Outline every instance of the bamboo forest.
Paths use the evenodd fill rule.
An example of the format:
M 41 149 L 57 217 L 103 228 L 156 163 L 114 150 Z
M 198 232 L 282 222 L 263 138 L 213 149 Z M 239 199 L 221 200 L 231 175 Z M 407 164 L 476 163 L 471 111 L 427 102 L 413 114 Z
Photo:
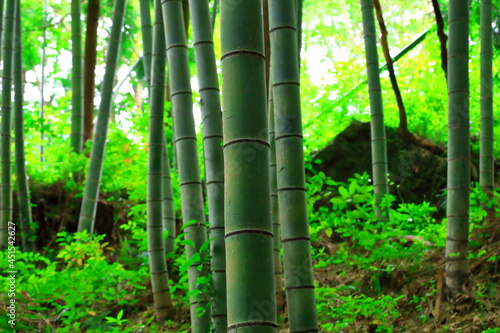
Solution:
M 487 0 L 163 0 L 0 0 L 0 78 L 1 82 L 0 141 L 0 239 L 0 332 L 287 333 L 330 332 L 425 332 L 500 333 L 500 41 L 500 1 Z

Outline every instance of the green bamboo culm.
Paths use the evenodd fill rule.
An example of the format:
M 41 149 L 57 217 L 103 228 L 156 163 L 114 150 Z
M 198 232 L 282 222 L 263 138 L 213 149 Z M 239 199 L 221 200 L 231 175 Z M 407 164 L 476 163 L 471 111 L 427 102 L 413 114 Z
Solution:
M 270 162 L 269 166 L 270 178 L 270 187 L 271 223 L 272 221 L 274 239 L 273 244 L 274 268 L 276 291 L 276 303 L 278 308 L 283 308 L 285 300 L 285 295 L 283 283 L 283 273 L 280 250 L 281 250 L 281 229 L 279 217 L 279 208 L 277 188 L 277 176 L 276 153 L 274 110 L 273 93 L 271 88 L 269 92 L 268 111 L 269 136 L 270 152 Z M 270 84 L 272 85 L 272 67 L 271 72 Z
M 296 23 L 297 31 L 297 42 L 298 40 L 297 47 L 299 63 L 299 69 L 300 67 L 300 58 L 302 46 L 302 30 L 303 10 L 303 0 L 295 0 L 296 10 L 297 19 Z
M 72 28 L 72 74 L 72 95 L 71 134 L 71 141 L 70 143 L 73 150 L 78 153 L 81 153 L 83 148 L 83 109 L 84 105 L 83 84 L 83 65 L 82 42 L 82 24 L 80 0 L 71 0 L 71 12 L 72 20 L 71 24 Z
M 12 195 L 11 172 L 11 114 L 12 104 L 11 97 L 13 78 L 14 28 L 15 3 L 17 0 L 7 1 L 3 25 L 4 38 L 3 39 L 3 60 L 2 83 L 1 136 L 1 189 L 0 193 L 1 197 L 0 206 L 0 249 L 7 246 L 9 222 L 12 222 Z
M 216 64 L 209 5 L 207 0 L 189 0 L 190 13 L 193 30 L 195 56 L 197 68 L 203 126 L 204 160 L 205 164 L 208 205 L 208 218 L 210 225 L 209 231 L 211 260 L 210 269 L 212 276 L 211 313 L 214 332 L 218 333 L 226 332 L 227 324 L 226 287 L 225 249 L 224 230 L 224 164 L 222 146 L 223 141 L 221 108 L 219 92 L 219 85 Z
M 469 55 L 469 2 L 462 0 L 450 0 L 449 7 L 448 78 L 448 162 L 447 185 L 448 192 L 447 201 L 447 226 L 446 253 L 446 284 L 453 294 L 460 291 L 469 274 L 468 249 L 469 217 L 470 173 L 469 83 L 468 65 Z
M 162 165 L 162 187 L 163 191 L 162 200 L 162 219 L 163 231 L 168 231 L 168 235 L 164 240 L 165 253 L 174 252 L 175 248 L 176 228 L 175 211 L 173 193 L 171 176 L 170 161 L 167 148 L 167 142 L 164 131 L 163 134 L 163 152 L 162 154 L 163 158 Z
M 271 65 L 273 81 L 272 85 L 275 127 L 277 174 L 277 187 L 282 238 L 285 284 L 290 332 L 318 332 L 312 263 L 307 207 L 301 114 L 299 62 L 297 48 L 297 32 L 294 6 L 290 6 L 288 0 L 269 0 L 269 8 L 271 39 Z
M 164 248 L 166 253 L 174 251 L 175 245 L 175 237 L 176 233 L 175 226 L 175 213 L 172 187 L 170 171 L 170 164 L 167 149 L 166 139 L 163 143 L 162 151 L 162 221 L 163 231 L 168 230 L 168 236 L 164 240 Z M 150 7 L 149 0 L 141 0 L 140 5 L 142 33 L 144 53 L 143 60 L 145 76 L 151 99 L 151 84 L 150 80 L 152 76 L 151 67 L 152 58 L 153 38 L 151 22 Z M 165 138 L 164 130 L 162 125 L 162 137 Z M 161 20 L 162 30 L 164 25 L 162 16 Z M 162 32 L 162 37 L 164 38 L 164 32 Z M 164 77 L 167 76 L 163 72 Z
M 494 130 L 493 107 L 493 84 L 492 61 L 493 56 L 492 51 L 492 13 L 493 9 L 491 0 L 481 0 L 480 19 L 481 52 L 480 57 L 480 83 L 481 81 L 480 90 L 481 133 L 480 146 L 480 183 L 482 190 L 491 197 L 494 186 Z M 486 209 L 491 210 L 490 215 L 494 214 L 494 207 Z
M 32 218 L 29 189 L 27 179 L 25 160 L 24 140 L 23 97 L 23 82 L 22 59 L 21 30 L 21 21 L 20 0 L 16 0 L 15 30 L 14 51 L 14 67 L 13 71 L 14 79 L 14 131 L 15 153 L 15 165 L 19 206 L 20 225 L 22 233 L 22 247 L 23 251 L 33 251 L 33 243 L 31 226 Z
M 87 176 L 81 210 L 79 218 L 78 229 L 79 232 L 86 230 L 92 234 L 94 226 L 96 209 L 106 145 L 106 140 L 110 115 L 112 107 L 113 88 L 115 79 L 121 40 L 126 4 L 127 0 L 115 0 L 114 5 L 112 23 L 105 65 L 105 73 L 101 88 L 101 101 L 99 106 L 97 123 L 95 127 L 93 143 L 90 158 L 90 163 Z
M 201 179 L 199 170 L 197 144 L 194 120 L 192 108 L 192 94 L 190 80 L 189 62 L 183 11 L 183 5 L 181 0 L 161 0 L 164 19 L 170 84 L 170 90 L 173 112 L 175 143 L 178 164 L 179 180 L 181 192 L 182 208 L 187 260 L 192 263 L 188 269 L 189 289 L 191 293 L 190 300 L 191 323 L 193 333 L 205 333 L 210 331 L 210 319 L 209 296 L 207 292 L 202 292 L 203 288 L 207 284 L 199 283 L 207 277 L 207 267 L 202 264 L 205 259 L 206 254 L 202 249 L 203 244 L 207 241 Z M 197 269 L 201 265 L 201 270 Z
M 4 0 L 0 0 L 0 62 L 2 58 L 2 52 L 1 47 L 3 44 L 2 45 L 3 28 L 4 10 Z
M 367 70 L 369 95 L 371 114 L 371 135 L 372 167 L 376 215 L 378 219 L 384 220 L 388 220 L 389 211 L 380 207 L 380 204 L 384 196 L 389 193 L 387 177 L 388 171 L 387 163 L 386 138 L 383 109 L 382 94 L 379 73 L 379 63 L 377 49 L 374 9 L 372 0 L 361 0 L 362 16 L 364 35 Z
M 273 236 L 270 212 L 269 159 L 268 128 L 266 110 L 266 83 L 262 10 L 262 0 L 235 1 L 221 0 L 221 13 L 222 87 L 224 146 L 225 190 L 225 222 L 227 289 L 228 332 L 263 333 L 277 332 L 276 315 L 276 303 L 273 256 Z
M 148 184 L 147 217 L 148 248 L 152 287 L 157 322 L 163 322 L 173 315 L 173 306 L 170 293 L 163 237 L 162 213 L 163 189 L 162 183 L 163 171 L 164 136 L 163 121 L 165 97 L 165 84 L 166 52 L 164 26 L 160 0 L 155 0 L 154 7 L 155 17 L 153 33 L 153 40 L 151 68 L 150 97 L 149 138 L 148 165 Z
M 219 0 L 214 0 L 213 2 L 212 9 L 211 18 L 212 36 L 215 29 L 217 14 L 218 12 Z
M 144 52 L 143 54 L 143 58 L 145 77 L 148 86 L 149 88 L 151 76 L 151 70 L 153 39 L 153 31 L 151 23 L 151 15 L 150 0 L 139 0 L 140 7 L 141 29 L 142 34 L 143 48 Z

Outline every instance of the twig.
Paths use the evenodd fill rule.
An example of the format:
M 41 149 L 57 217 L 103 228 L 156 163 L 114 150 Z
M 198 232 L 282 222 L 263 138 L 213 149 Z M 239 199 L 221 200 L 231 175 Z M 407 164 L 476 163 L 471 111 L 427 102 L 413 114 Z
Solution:
M 388 32 L 385 23 L 380 2 L 379 0 L 374 0 L 373 2 L 376 14 L 377 20 L 379 24 L 381 32 L 381 42 L 384 55 L 386 62 L 391 84 L 394 92 L 398 107 L 400 119 L 399 126 L 398 130 L 399 130 L 401 135 L 406 138 L 410 138 L 411 136 L 408 129 L 406 110 L 405 109 L 402 97 L 401 92 L 398 85 L 393 64 L 393 61 L 391 57 L 388 42 Z

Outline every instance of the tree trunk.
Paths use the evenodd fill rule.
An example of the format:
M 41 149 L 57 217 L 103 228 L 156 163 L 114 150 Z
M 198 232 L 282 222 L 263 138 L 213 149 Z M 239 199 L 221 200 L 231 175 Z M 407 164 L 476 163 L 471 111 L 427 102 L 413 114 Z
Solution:
M 448 37 L 445 32 L 444 22 L 438 0 L 431 0 L 434 10 L 435 17 L 437 28 L 437 33 L 440 43 L 441 67 L 445 75 L 446 79 L 448 79 L 448 64 L 447 45 Z
M 90 157 L 90 163 L 88 171 L 79 219 L 78 227 L 78 231 L 88 230 L 92 235 L 94 226 L 96 210 L 102 172 L 103 162 L 105 154 L 106 140 L 110 115 L 113 103 L 113 88 L 117 69 L 124 17 L 126 6 L 126 0 L 115 0 L 113 12 L 112 25 L 109 40 L 109 44 L 107 52 L 104 78 L 101 87 L 101 97 L 95 134 Z
M 72 106 L 71 129 L 71 146 L 74 151 L 81 154 L 83 147 L 83 108 L 84 104 L 83 85 L 83 75 L 82 71 L 83 67 L 82 44 L 81 11 L 80 0 L 71 0 L 72 27 Z
M 481 65 L 480 107 L 481 117 L 480 162 L 480 184 L 482 189 L 488 196 L 489 200 L 493 199 L 494 179 L 494 129 L 493 106 L 492 53 L 492 0 L 481 0 L 481 13 L 480 17 L 481 31 L 481 53 L 480 57 Z M 486 208 L 488 222 L 493 222 L 495 214 L 495 205 Z
M 203 135 L 204 155 L 209 214 L 208 219 L 210 223 L 209 236 L 211 240 L 210 249 L 211 256 L 210 269 L 212 273 L 212 295 L 211 299 L 212 317 L 212 324 L 216 333 L 226 332 L 227 324 L 226 285 L 225 244 L 224 235 L 224 164 L 222 146 L 223 141 L 221 103 L 220 105 L 219 87 L 211 25 L 209 5 L 207 0 L 190 0 L 190 10 L 194 39 L 194 49 L 198 75 L 199 91 L 201 102 L 201 110 L 203 122 Z
M 267 333 L 277 332 L 273 254 L 273 238 L 270 211 L 269 168 L 269 150 L 266 108 L 266 89 L 264 43 L 262 13 L 262 0 L 237 1 L 223 0 L 221 4 L 221 45 L 223 80 L 223 107 L 224 141 L 226 250 L 228 327 L 226 332 Z
M 15 165 L 17 184 L 17 189 L 19 205 L 20 224 L 22 233 L 22 248 L 24 252 L 33 251 L 33 243 L 34 241 L 31 228 L 32 218 L 30 199 L 26 170 L 24 144 L 23 96 L 24 84 L 23 79 L 22 60 L 21 29 L 21 23 L 20 0 L 16 0 L 15 32 L 14 49 L 14 115 Z
M 170 163 L 167 146 L 167 142 L 163 126 L 163 141 L 162 182 L 163 193 L 162 202 L 162 217 L 163 221 L 162 223 L 164 231 L 168 231 L 168 235 L 164 242 L 165 250 L 166 254 L 175 251 L 176 226 L 175 211 L 173 194 Z M 165 90 L 163 95 L 165 95 Z
M 212 36 L 215 29 L 216 21 L 218 10 L 219 0 L 214 0 L 213 3 L 211 17 L 212 34 Z
M 300 81 L 296 23 L 294 6 L 290 6 L 288 0 L 269 0 L 269 4 L 271 40 L 271 65 L 273 81 L 272 86 L 274 107 L 277 173 L 277 191 L 278 195 L 280 220 L 282 228 L 282 241 L 284 261 L 284 271 L 290 332 L 314 332 L 318 331 L 310 241 L 305 180 L 300 94 Z
M 5 12 L 4 27 L 3 50 L 2 94 L 1 125 L 1 183 L 0 220 L 0 248 L 16 245 L 7 242 L 15 238 L 8 238 L 8 236 L 15 236 L 10 234 L 13 229 L 8 228 L 13 226 L 8 224 L 12 221 L 12 209 L 11 158 L 11 111 L 12 107 L 11 94 L 12 89 L 14 32 L 14 17 L 16 5 L 15 0 L 8 1 Z
M 92 139 L 93 131 L 94 105 L 95 83 L 96 52 L 97 44 L 97 33 L 100 5 L 100 0 L 89 0 L 87 14 L 87 22 L 85 46 L 84 71 L 84 129 L 83 146 L 85 142 Z
M 3 45 L 2 43 L 3 31 L 4 7 L 4 0 L 0 0 L 0 62 L 3 58 L 2 57 L 2 53 L 1 46 Z
M 145 77 L 148 88 L 150 87 L 151 75 L 152 50 L 153 36 L 152 28 L 151 23 L 150 0 L 140 0 L 140 7 L 141 27 L 143 46 L 143 56 Z M 162 22 L 163 25 L 163 19 Z
M 278 309 L 282 309 L 285 304 L 285 294 L 283 282 L 283 271 L 280 252 L 281 246 L 281 229 L 279 217 L 279 209 L 277 187 L 276 147 L 274 121 L 274 107 L 273 94 L 272 89 L 269 91 L 268 114 L 269 132 L 270 154 L 270 164 L 269 168 L 270 176 L 270 191 L 271 199 L 270 203 L 271 207 L 271 223 L 272 221 L 274 239 L 273 244 L 274 267 L 276 290 L 276 304 Z M 272 85 L 272 76 L 271 78 L 270 85 Z
M 381 33 L 381 43 L 391 83 L 393 89 L 397 104 L 399 113 L 399 122 L 398 131 L 400 135 L 404 139 L 408 142 L 412 141 L 412 134 L 409 132 L 408 127 L 407 115 L 401 93 L 398 84 L 394 68 L 392 59 L 390 53 L 388 42 L 388 32 L 385 23 L 381 6 L 379 0 L 373 0 L 374 5 L 378 22 L 380 27 Z
M 207 267 L 203 264 L 206 254 L 202 249 L 202 245 L 207 241 L 201 179 L 198 162 L 197 142 L 192 107 L 192 93 L 191 89 L 188 53 L 182 0 L 162 0 L 162 7 L 165 23 L 168 66 L 169 67 L 170 89 L 173 112 L 175 142 L 179 174 L 179 182 L 181 190 L 182 209 L 185 237 L 187 261 L 193 261 L 188 270 L 189 285 L 191 294 L 190 299 L 191 321 L 193 333 L 205 333 L 210 331 L 210 314 L 208 293 L 202 291 L 203 285 L 200 281 L 207 275 Z M 197 269 L 202 264 L 202 270 Z
M 155 311 L 158 322 L 163 322 L 173 315 L 173 306 L 170 294 L 163 236 L 162 205 L 163 196 L 162 185 L 164 144 L 163 118 L 164 112 L 166 52 L 164 26 L 160 0 L 155 0 L 155 18 L 153 35 L 152 66 L 150 88 L 149 146 L 148 157 L 148 179 L 147 222 L 149 260 Z
M 470 170 L 469 85 L 468 63 L 469 57 L 468 51 L 469 45 L 469 6 L 468 1 L 460 0 L 450 0 L 449 9 L 448 96 L 448 169 L 447 180 L 448 184 L 447 209 L 446 271 L 446 283 L 453 296 L 461 289 L 469 274 L 468 249 L 469 214 Z
M 388 220 L 389 210 L 381 208 L 380 204 L 384 195 L 389 193 L 387 177 L 387 163 L 386 140 L 382 97 L 379 73 L 379 63 L 377 49 L 375 22 L 373 10 L 373 0 L 361 0 L 363 26 L 364 34 L 367 69 L 369 94 L 371 113 L 371 125 L 372 157 L 373 181 L 375 197 L 375 203 L 376 215 L 378 219 Z
M 299 64 L 299 69 L 300 67 L 301 59 L 302 39 L 302 27 L 303 7 L 303 0 L 295 0 L 296 6 L 296 12 L 297 18 L 296 22 L 297 32 L 297 48 Z

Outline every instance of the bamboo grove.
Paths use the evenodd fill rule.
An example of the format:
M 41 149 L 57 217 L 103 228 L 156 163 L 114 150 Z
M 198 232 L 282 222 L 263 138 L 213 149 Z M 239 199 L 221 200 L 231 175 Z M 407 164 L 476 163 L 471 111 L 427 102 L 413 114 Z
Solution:
M 220 0 L 220 36 L 214 36 L 214 22 L 218 17 L 219 1 L 197 0 L 140 0 L 144 78 L 148 96 L 149 127 L 147 179 L 147 226 L 149 263 L 155 314 L 159 323 L 174 318 L 175 312 L 169 288 L 169 259 L 175 251 L 176 213 L 181 216 L 188 275 L 191 328 L 193 333 L 222 332 L 278 332 L 277 311 L 283 309 L 285 300 L 290 332 L 319 332 L 308 215 L 301 99 L 300 67 L 303 0 Z M 450 0 L 447 62 L 448 100 L 448 141 L 446 272 L 445 282 L 453 296 L 460 292 L 470 272 L 468 258 L 470 169 L 469 79 L 468 68 L 469 2 L 462 0 Z M 2 63 L 0 246 L 4 249 L 10 242 L 8 224 L 13 218 L 11 136 L 15 145 L 15 171 L 23 251 L 33 251 L 36 237 L 31 229 L 32 219 L 23 140 L 23 93 L 21 0 L 0 1 L 3 32 L 1 58 Z M 114 0 L 107 47 L 104 78 L 100 86 L 100 96 L 87 173 L 73 175 L 76 182 L 84 183 L 77 229 L 93 235 L 111 117 L 127 0 Z M 359 0 L 359 10 L 362 15 L 371 121 L 371 153 L 376 217 L 383 223 L 389 221 L 389 207 L 383 200 L 389 192 L 387 152 L 374 0 Z M 491 198 L 494 188 L 494 133 L 492 63 L 492 0 L 481 0 L 481 106 L 480 185 Z M 82 155 L 85 144 L 85 77 L 89 75 L 84 65 L 81 1 L 71 0 L 71 149 Z M 202 117 L 202 151 L 198 151 L 189 53 L 191 44 L 194 50 Z M 220 64 L 222 79 L 220 84 L 214 42 L 219 37 L 221 42 Z M 174 191 L 180 192 L 182 207 L 175 212 Z M 178 178 L 179 189 L 173 188 L 173 174 Z M 495 208 L 489 207 L 489 217 L 494 216 Z M 172 127 L 165 126 L 170 118 Z

